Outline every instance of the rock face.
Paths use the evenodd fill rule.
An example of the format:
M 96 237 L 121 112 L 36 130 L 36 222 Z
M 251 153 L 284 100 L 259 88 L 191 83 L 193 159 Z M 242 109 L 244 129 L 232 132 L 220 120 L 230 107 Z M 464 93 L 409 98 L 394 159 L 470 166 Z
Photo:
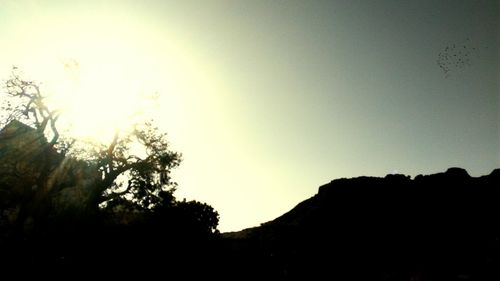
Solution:
M 0 170 L 2 187 L 9 188 L 3 192 L 22 193 L 26 189 L 37 189 L 37 180 L 45 170 L 53 169 L 61 161 L 61 157 L 54 151 L 47 150 L 47 142 L 44 136 L 36 130 L 18 121 L 14 120 L 0 131 Z
M 69 209 L 73 210 L 82 209 L 91 191 L 90 189 L 95 179 L 101 176 L 84 162 L 61 155 L 48 143 L 43 133 L 14 119 L 0 131 L 0 211 L 0 225 L 14 223 L 19 220 L 31 221 L 39 212 L 64 212 Z
M 489 175 L 476 178 L 470 177 L 464 169 L 450 168 L 446 172 L 412 178 L 402 175 L 388 175 L 384 178 L 368 177 L 335 180 L 319 188 L 318 194 L 302 202 L 289 212 L 259 227 L 225 234 L 229 268 L 236 274 L 240 272 L 251 272 L 255 277 L 264 276 L 280 279 L 297 279 L 305 278 L 339 280 L 500 280 L 500 170 L 495 170 Z

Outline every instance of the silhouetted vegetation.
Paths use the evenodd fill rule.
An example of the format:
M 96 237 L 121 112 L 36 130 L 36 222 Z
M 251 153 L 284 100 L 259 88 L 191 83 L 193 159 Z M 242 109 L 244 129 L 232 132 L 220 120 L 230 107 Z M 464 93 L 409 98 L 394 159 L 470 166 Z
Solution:
M 15 68 L 12 77 L 7 81 L 3 98 L 3 127 L 0 132 L 0 261 L 3 268 L 14 266 L 43 268 L 48 270 L 79 269 L 103 270 L 118 274 L 142 269 L 154 264 L 164 266 L 183 257 L 198 257 L 203 255 L 204 247 L 217 236 L 218 213 L 209 205 L 195 201 L 178 201 L 174 195 L 176 184 L 170 177 L 171 170 L 179 165 L 182 155 L 170 150 L 165 134 L 161 133 L 151 123 L 137 124 L 128 132 L 116 132 L 111 144 L 85 143 L 60 134 L 57 124 L 60 114 L 48 107 L 37 83 L 23 80 Z M 179 270 L 177 266 L 171 265 L 171 270 Z
M 150 123 L 139 124 L 129 132 L 117 132 L 109 145 L 80 143 L 59 133 L 57 126 L 58 112 L 48 108 L 36 83 L 25 81 L 15 74 L 7 83 L 6 93 L 9 98 L 5 105 L 4 127 L 0 131 L 0 268 L 14 270 L 21 277 L 25 272 L 48 273 L 52 276 L 64 275 L 68 271 L 79 275 L 71 277 L 97 276 L 126 277 L 130 274 L 139 274 L 140 278 L 188 279 L 194 277 L 227 279 L 318 280 L 500 280 L 500 169 L 487 176 L 472 178 L 463 169 L 452 168 L 444 173 L 411 178 L 403 175 L 388 175 L 384 178 L 366 177 L 339 179 L 320 187 L 317 195 L 302 202 L 289 212 L 259 227 L 218 235 L 218 213 L 209 205 L 195 201 L 177 200 L 174 195 L 176 184 L 170 179 L 170 171 L 180 164 L 180 154 L 170 150 L 165 136 Z M 144 147 L 141 155 L 131 148 L 133 143 Z

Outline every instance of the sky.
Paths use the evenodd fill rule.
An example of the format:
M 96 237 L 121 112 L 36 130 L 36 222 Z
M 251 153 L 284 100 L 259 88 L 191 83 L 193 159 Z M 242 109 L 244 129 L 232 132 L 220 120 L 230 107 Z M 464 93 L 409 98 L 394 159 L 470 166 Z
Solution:
M 220 213 L 220 231 L 235 231 L 274 219 L 317 192 L 318 187 L 336 178 L 362 176 L 384 176 L 389 173 L 400 173 L 412 176 L 440 172 L 454 166 L 463 167 L 473 176 L 485 175 L 500 167 L 500 91 L 499 44 L 500 10 L 498 1 L 351 1 L 151 1 L 46 1 L 0 0 L 0 78 L 7 79 L 13 65 L 18 66 L 26 76 L 44 83 L 52 105 L 66 108 L 60 122 L 76 135 L 107 137 L 111 127 L 120 126 L 142 118 L 154 118 L 161 129 L 167 133 L 173 149 L 183 154 L 183 162 L 173 175 L 178 184 L 177 197 L 198 200 L 211 205 Z

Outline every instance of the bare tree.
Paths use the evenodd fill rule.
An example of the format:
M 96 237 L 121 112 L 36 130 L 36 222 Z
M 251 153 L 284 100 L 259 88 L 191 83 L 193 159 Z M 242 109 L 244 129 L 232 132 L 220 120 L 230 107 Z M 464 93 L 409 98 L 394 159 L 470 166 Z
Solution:
M 6 124 L 13 120 L 18 120 L 36 128 L 36 130 L 43 134 L 47 134 L 51 136 L 50 144 L 52 145 L 56 144 L 59 138 L 59 133 L 57 129 L 56 123 L 59 117 L 58 111 L 49 109 L 45 103 L 44 97 L 41 93 L 39 84 L 35 82 L 21 79 L 20 75 L 17 68 L 13 67 L 12 76 L 6 81 L 5 85 L 6 93 L 8 97 L 1 109 L 8 113 L 2 121 L 2 123 Z

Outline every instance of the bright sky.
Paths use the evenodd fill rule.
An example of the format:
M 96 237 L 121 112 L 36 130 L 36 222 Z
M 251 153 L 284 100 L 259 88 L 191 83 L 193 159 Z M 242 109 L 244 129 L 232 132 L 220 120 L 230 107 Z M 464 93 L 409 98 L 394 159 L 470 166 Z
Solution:
M 0 77 L 7 78 L 12 65 L 17 65 L 28 77 L 44 82 L 54 104 L 66 108 L 60 122 L 73 123 L 72 133 L 83 137 L 92 134 L 105 139 L 119 127 L 137 119 L 153 117 L 169 135 L 173 149 L 183 153 L 184 161 L 174 175 L 179 185 L 177 196 L 206 202 L 219 211 L 221 231 L 237 230 L 273 219 L 316 193 L 319 186 L 336 178 L 364 175 L 381 176 L 395 171 L 410 175 L 439 172 L 453 166 L 465 167 L 473 176 L 487 174 L 500 166 L 499 1 L 228 1 L 44 1 L 0 0 Z

